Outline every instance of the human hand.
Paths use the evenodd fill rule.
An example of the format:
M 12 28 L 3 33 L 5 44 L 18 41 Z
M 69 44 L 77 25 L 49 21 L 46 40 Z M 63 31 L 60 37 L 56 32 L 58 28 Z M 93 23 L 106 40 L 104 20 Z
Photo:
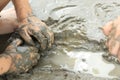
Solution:
M 38 60 L 40 57 L 40 55 L 38 53 L 38 49 L 34 47 L 29 46 L 21 45 L 22 44 L 22 40 L 18 39 L 17 39 L 13 40 L 13 41 L 6 49 L 4 53 L 9 56 L 11 56 L 12 60 L 12 63 L 8 71 L 10 73 L 17 73 L 26 72 L 30 69 L 35 65 L 37 64 Z
M 54 41 L 54 36 L 53 32 L 48 29 L 47 25 L 40 20 L 36 17 L 35 16 L 31 16 L 25 19 L 21 22 L 20 21 L 19 33 L 24 40 L 28 43 L 32 45 L 34 45 L 34 42 L 32 37 L 34 37 L 39 43 L 41 47 L 42 50 L 43 48 L 43 50 L 47 48 L 50 48 Z
M 108 23 L 103 27 L 103 31 L 104 33 L 108 38 L 106 42 L 106 46 L 107 46 L 110 53 L 115 56 L 118 57 L 119 62 L 120 60 L 120 17 L 118 17 L 118 18 L 113 21 L 112 21 Z

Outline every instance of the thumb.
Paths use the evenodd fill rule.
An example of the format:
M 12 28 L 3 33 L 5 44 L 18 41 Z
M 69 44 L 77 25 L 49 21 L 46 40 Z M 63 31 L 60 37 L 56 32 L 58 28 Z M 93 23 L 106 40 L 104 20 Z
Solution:
M 6 51 L 8 51 L 12 49 L 13 49 L 21 44 L 22 44 L 22 40 L 20 39 L 16 39 L 14 40 L 10 43 L 6 49 Z

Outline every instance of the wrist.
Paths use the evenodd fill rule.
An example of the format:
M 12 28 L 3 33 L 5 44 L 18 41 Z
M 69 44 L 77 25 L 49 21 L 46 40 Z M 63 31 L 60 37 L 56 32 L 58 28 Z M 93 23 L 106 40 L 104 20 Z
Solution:
M 24 12 L 25 13 L 18 14 L 18 21 L 21 22 L 26 22 L 28 17 L 32 16 L 33 14 L 32 13 Z
M 28 24 L 29 21 L 30 23 L 30 17 L 31 17 L 35 16 L 31 13 L 31 15 L 30 13 L 27 17 L 21 18 L 22 19 L 18 22 L 21 24 Z

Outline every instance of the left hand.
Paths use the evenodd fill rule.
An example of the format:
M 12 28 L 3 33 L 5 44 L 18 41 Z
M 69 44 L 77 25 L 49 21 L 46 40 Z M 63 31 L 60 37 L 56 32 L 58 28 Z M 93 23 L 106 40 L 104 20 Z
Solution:
M 47 25 L 40 20 L 36 17 L 35 16 L 31 16 L 25 19 L 21 22 L 20 21 L 19 29 L 19 33 L 24 40 L 29 44 L 34 45 L 34 42 L 32 38 L 33 37 L 38 41 L 40 45 L 43 50 L 47 48 L 50 48 L 54 41 L 54 36 L 53 32 L 48 29 Z
M 30 69 L 35 65 L 37 64 L 40 57 L 40 53 L 39 55 L 38 50 L 36 47 L 25 45 L 23 45 L 23 41 L 21 39 L 17 38 L 13 40 L 8 46 L 4 52 L 4 55 L 0 55 L 1 56 L 0 59 L 5 57 L 7 56 L 8 58 L 11 57 L 11 63 L 12 64 L 8 63 L 6 65 L 3 63 L 2 67 L 1 65 L 0 68 L 4 69 L 3 70 L 2 72 L 0 69 L 0 75 L 7 73 L 19 73 L 26 72 Z M 5 62 L 9 62 L 7 60 L 9 59 L 5 58 L 4 61 Z M 8 68 L 6 70 L 6 66 L 10 68 Z
M 104 33 L 108 38 L 106 44 L 106 45 L 108 48 L 110 53 L 115 56 L 118 57 L 118 58 L 120 62 L 120 17 L 118 17 L 118 18 L 113 21 L 112 21 L 108 23 L 103 27 L 103 31 Z

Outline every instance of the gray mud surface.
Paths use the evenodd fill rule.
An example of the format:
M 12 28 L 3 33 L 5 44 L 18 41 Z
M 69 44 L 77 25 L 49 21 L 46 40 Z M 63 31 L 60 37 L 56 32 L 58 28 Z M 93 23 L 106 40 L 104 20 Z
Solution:
M 55 44 L 54 44 L 52 49 L 47 51 L 41 52 L 43 55 L 38 64 L 31 70 L 27 73 L 22 74 L 14 76 L 15 75 L 7 75 L 8 80 L 120 80 L 120 65 L 104 60 L 101 54 L 105 54 L 107 51 L 104 45 L 105 37 L 101 29 L 102 26 L 111 20 L 115 19 L 120 13 L 120 0 L 30 0 L 33 10 L 34 14 L 46 23 L 49 27 L 55 34 Z

